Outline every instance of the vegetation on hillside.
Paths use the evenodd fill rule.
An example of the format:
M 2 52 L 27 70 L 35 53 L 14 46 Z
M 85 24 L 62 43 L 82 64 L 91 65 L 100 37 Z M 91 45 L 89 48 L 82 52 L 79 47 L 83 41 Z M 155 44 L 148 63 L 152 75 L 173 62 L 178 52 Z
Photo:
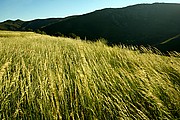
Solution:
M 141 53 L 137 48 L 133 47 L 117 46 L 109 47 L 99 41 L 94 43 L 77 40 L 73 40 L 68 38 L 54 37 L 32 33 L 10 32 L 1 31 L 0 34 L 0 119 L 61 119 L 65 120 L 76 119 L 97 119 L 101 120 L 120 119 L 176 119 L 180 119 L 180 58 L 171 56 L 170 57 L 154 54 L 149 51 L 149 53 Z M 148 49 L 142 47 L 145 51 Z
M 9 20 L 5 21 L 1 23 L 0 24 L 0 30 L 10 30 L 15 31 L 20 29 L 22 24 L 25 22 L 20 20 L 11 21 L 13 20 Z

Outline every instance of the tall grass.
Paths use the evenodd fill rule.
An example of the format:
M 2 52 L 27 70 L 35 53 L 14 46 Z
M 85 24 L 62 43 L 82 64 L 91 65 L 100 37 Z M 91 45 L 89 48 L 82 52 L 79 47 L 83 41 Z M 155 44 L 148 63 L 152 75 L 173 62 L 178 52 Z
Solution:
M 131 48 L 120 46 L 109 47 L 100 42 L 93 43 L 89 42 L 85 42 L 78 40 L 74 40 L 67 38 L 59 38 L 31 33 L 26 33 L 2 32 L 1 30 L 0 35 L 0 119 L 61 119 L 65 120 L 82 119 L 97 119 L 101 120 L 106 119 L 108 120 L 113 119 L 180 119 L 180 58 L 171 56 L 169 57 L 159 55 L 151 53 L 142 53 L 135 48 Z

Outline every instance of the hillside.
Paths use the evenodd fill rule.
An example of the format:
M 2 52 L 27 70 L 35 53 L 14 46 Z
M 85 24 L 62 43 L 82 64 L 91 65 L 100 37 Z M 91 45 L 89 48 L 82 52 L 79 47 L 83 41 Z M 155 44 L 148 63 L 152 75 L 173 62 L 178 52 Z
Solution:
M 24 22 L 25 21 L 17 20 L 14 21 L 10 20 L 6 20 L 8 21 L 5 21 L 1 23 L 0 24 L 0 30 L 12 30 L 13 31 L 20 30 L 21 27 Z
M 157 45 L 154 46 L 156 47 L 162 51 L 164 51 L 164 52 L 168 49 L 170 51 L 176 51 L 180 52 L 180 34 L 177 35 L 172 37 L 164 41 Z
M 43 28 L 42 30 L 47 32 L 48 34 L 52 34 L 56 32 L 60 32 L 67 35 L 69 33 L 74 33 L 79 36 L 83 39 L 85 38 L 93 40 L 102 37 L 107 39 L 110 44 L 117 44 L 121 43 L 137 45 L 148 45 L 146 44 L 153 45 L 159 43 L 175 35 L 179 34 L 180 30 L 180 15 L 179 17 L 180 9 L 180 4 L 161 4 L 155 3 L 157 4 L 145 4 L 130 6 L 125 8 L 111 9 L 106 9 L 100 10 L 71 19 L 54 24 Z
M 42 29 L 44 27 L 49 26 L 53 24 L 58 23 L 62 21 L 70 19 L 75 17 L 77 16 L 68 16 L 70 17 L 60 18 L 53 18 L 41 19 L 37 19 L 29 21 L 15 20 L 16 21 L 10 20 L 5 21 L 1 23 L 0 24 L 0 30 L 10 30 L 14 31 L 12 30 L 17 31 L 35 31 L 39 29 Z
M 169 120 L 180 119 L 180 54 L 177 53 L 178 57 L 157 55 L 142 47 L 146 52 L 142 53 L 136 48 L 131 46 L 127 47 L 123 46 L 118 46 L 110 47 L 100 42 L 88 42 L 59 37 L 53 37 L 45 35 L 36 34 L 32 32 L 14 32 L 0 31 L 0 119 L 28 119 L 32 120 L 37 119 L 53 119 L 68 120 L 72 119 L 92 120 L 96 119 L 99 120 L 124 119 L 129 120 L 133 119 L 146 120 L 150 120 L 154 119 L 158 120 L 167 119 Z
M 99 38 L 104 38 L 108 40 L 109 45 L 115 44 L 140 45 L 145 45 L 145 46 L 149 45 L 153 46 L 159 44 L 168 39 L 180 34 L 180 15 L 179 17 L 180 9 L 180 4 L 166 3 L 156 3 L 152 4 L 142 4 L 134 5 L 122 8 L 108 8 L 77 16 L 73 16 L 65 18 L 50 19 L 44 20 L 35 20 L 26 22 L 21 26 L 20 30 L 25 30 L 32 29 L 34 32 L 38 29 L 45 32 L 50 35 L 57 35 L 57 32 L 66 35 L 64 36 L 69 36 L 70 33 L 74 33 L 82 39 L 86 39 L 94 41 Z M 180 53 L 180 49 L 175 49 L 170 45 L 166 44 L 164 48 L 158 46 L 159 49 L 163 51 L 171 51 L 175 50 Z M 175 41 L 172 45 L 178 43 L 178 46 L 180 46 L 179 42 Z
M 29 30 L 27 29 L 36 30 L 42 28 L 42 27 L 50 25 L 61 21 L 63 19 L 59 18 L 50 18 L 48 19 L 38 19 L 30 21 L 28 21 L 23 24 L 22 25 L 20 29 L 23 30 Z

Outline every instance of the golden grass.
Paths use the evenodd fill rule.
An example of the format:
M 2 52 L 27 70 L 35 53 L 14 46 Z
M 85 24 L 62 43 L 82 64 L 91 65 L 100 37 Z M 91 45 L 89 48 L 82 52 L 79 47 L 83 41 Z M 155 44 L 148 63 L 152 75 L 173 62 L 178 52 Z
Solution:
M 140 119 L 180 119 L 180 58 L 171 56 L 170 57 L 154 54 L 150 52 L 142 54 L 137 48 L 120 46 L 109 47 L 100 42 L 91 43 L 79 40 L 73 40 L 68 38 L 54 37 L 32 33 L 14 32 L 7 32 L 1 31 L 0 34 L 0 119 L 84 119 Z M 133 51 L 129 49 L 135 49 Z

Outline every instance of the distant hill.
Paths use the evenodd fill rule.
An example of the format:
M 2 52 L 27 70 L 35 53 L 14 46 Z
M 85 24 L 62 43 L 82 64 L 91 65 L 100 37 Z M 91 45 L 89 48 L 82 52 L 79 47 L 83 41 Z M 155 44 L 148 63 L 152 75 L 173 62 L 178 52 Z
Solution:
M 34 31 L 38 29 L 41 29 L 42 27 L 50 25 L 61 21 L 64 18 L 50 18 L 46 19 L 36 19 L 31 21 L 27 21 L 15 20 L 16 21 L 8 20 L 1 23 L 0 24 L 0 29 L 3 30 L 16 30 L 14 31 L 18 30 L 25 31 L 31 30 Z
M 24 22 L 24 21 L 19 20 L 11 21 L 13 20 L 8 20 L 6 21 L 5 21 L 1 23 L 0 24 L 0 30 L 19 30 Z
M 50 25 L 61 21 L 63 19 L 61 18 L 51 18 L 47 19 L 38 19 L 30 21 L 28 21 L 23 24 L 22 23 L 21 30 L 28 30 L 29 29 L 34 30 L 42 28 L 42 27 Z
M 23 23 L 20 29 L 22 30 L 26 30 L 30 29 L 34 30 L 39 29 L 45 32 L 50 35 L 54 35 L 57 33 L 61 33 L 67 36 L 71 33 L 75 34 L 83 39 L 85 38 L 91 40 L 95 40 L 102 37 L 108 40 L 108 45 L 117 44 L 140 45 L 149 45 L 156 46 L 164 51 L 175 50 L 180 52 L 180 48 L 174 49 L 170 43 L 180 46 L 179 40 L 173 40 L 163 45 L 160 43 L 171 38 L 179 34 L 180 34 L 180 4 L 166 3 L 155 3 L 153 4 L 140 4 L 126 7 L 122 8 L 108 8 L 100 10 L 95 11 L 87 14 L 77 16 L 73 16 L 68 18 L 39 20 L 35 20 Z M 167 47 L 162 47 L 165 45 Z

